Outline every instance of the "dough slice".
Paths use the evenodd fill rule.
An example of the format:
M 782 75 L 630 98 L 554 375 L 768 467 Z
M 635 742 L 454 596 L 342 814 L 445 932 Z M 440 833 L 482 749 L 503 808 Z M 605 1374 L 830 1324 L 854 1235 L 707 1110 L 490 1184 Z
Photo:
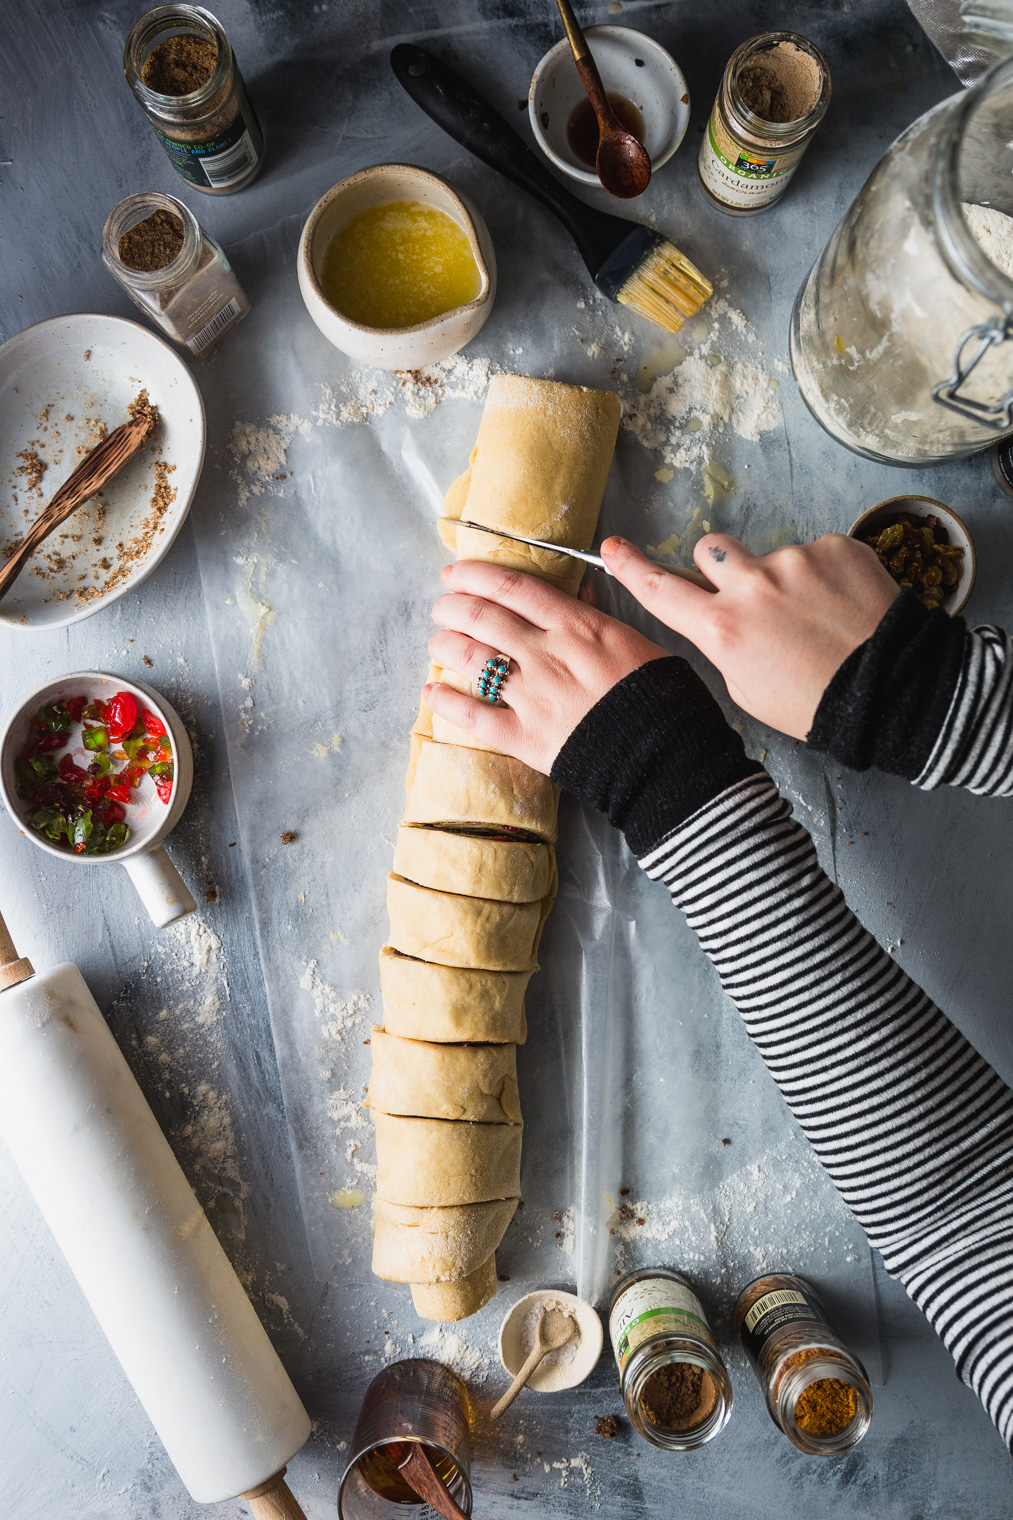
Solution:
M 456 1045 L 408 1040 L 374 1027 L 371 1040 L 373 1064 L 367 1102 L 384 1113 L 488 1123 L 521 1123 L 516 1070 L 516 1047 L 512 1045 Z
M 536 948 L 544 915 L 541 903 L 507 903 L 431 890 L 389 875 L 387 897 L 391 945 L 404 954 L 438 964 L 498 971 L 522 971 L 536 969 Z
M 550 843 L 556 839 L 558 794 L 548 779 L 512 757 L 456 745 L 435 743 L 413 735 L 413 753 L 407 781 L 408 795 L 404 823 L 446 826 L 462 824 L 478 830 L 522 833 Z
M 491 1300 L 497 1293 L 497 1280 L 495 1257 L 491 1256 L 483 1265 L 467 1276 L 455 1281 L 430 1284 L 411 1284 L 412 1295 L 416 1310 L 422 1318 L 441 1323 L 453 1322 L 469 1317 Z
M 403 1037 L 434 1042 L 488 1042 L 508 1044 L 524 1043 L 527 1034 L 523 997 L 532 972 L 502 973 L 429 964 L 403 955 L 387 945 L 380 952 L 380 977 L 386 1031 Z
M 466 1276 L 485 1264 L 497 1248 L 516 1210 L 518 1198 L 444 1208 L 423 1208 L 392 1204 L 378 1197 L 375 1201 L 375 1225 L 372 1271 L 383 1280 L 415 1283 L 444 1282 Z
M 371 1109 L 376 1138 L 377 1166 L 376 1193 L 385 1201 L 422 1207 L 447 1206 L 519 1197 L 522 1125 L 444 1121 L 430 1118 L 395 1116 Z
M 393 865 L 394 873 L 416 884 L 442 891 L 506 902 L 521 903 L 540 901 L 552 891 L 555 876 L 552 847 L 539 842 L 515 840 L 507 836 L 489 837 L 401 824 L 398 832 Z

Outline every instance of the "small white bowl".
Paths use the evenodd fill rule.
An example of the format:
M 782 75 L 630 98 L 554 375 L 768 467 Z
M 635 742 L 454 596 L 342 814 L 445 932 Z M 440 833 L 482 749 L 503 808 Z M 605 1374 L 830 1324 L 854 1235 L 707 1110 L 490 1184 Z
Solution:
M 576 1320 L 579 1339 L 575 1349 L 571 1343 L 546 1356 L 531 1375 L 526 1386 L 537 1392 L 554 1392 L 577 1386 L 588 1377 L 600 1358 L 604 1337 L 601 1319 L 593 1306 L 575 1295 L 561 1290 L 542 1288 L 526 1294 L 514 1304 L 505 1317 L 499 1334 L 499 1353 L 504 1368 L 513 1377 L 519 1372 L 533 1345 L 524 1335 L 525 1321 L 536 1307 L 561 1308 Z
M 143 387 L 161 416 L 154 447 L 146 445 L 103 490 L 104 522 L 97 529 L 98 503 L 86 503 L 38 549 L 0 604 L 0 624 L 28 630 L 61 628 L 89 617 L 139 585 L 163 559 L 186 517 L 201 473 L 205 444 L 205 416 L 201 394 L 184 359 L 161 337 L 132 321 L 108 315 L 81 313 L 52 318 L 20 331 L 0 347 L 0 428 L 7 474 L 0 479 L 0 544 L 17 543 L 79 461 L 78 447 L 95 447 L 94 419 L 111 431 L 127 420 L 127 407 Z M 146 527 L 156 483 L 154 465 L 159 459 L 172 467 L 167 483 L 175 494 L 156 528 Z M 19 453 L 35 448 L 47 466 L 38 492 L 27 491 L 16 474 Z
M 11 714 L 0 735 L 0 797 L 20 832 L 51 857 L 74 866 L 124 865 L 155 925 L 160 928 L 196 910 L 195 901 L 162 846 L 162 841 L 181 818 L 189 798 L 193 777 L 193 760 L 189 737 L 181 719 L 165 698 L 144 683 L 132 682 L 120 676 L 94 671 L 70 673 L 37 689 Z M 76 695 L 107 701 L 116 691 L 128 691 L 137 698 L 139 707 L 148 708 L 163 721 L 173 745 L 174 779 L 168 805 L 159 800 L 151 777 L 143 777 L 136 791 L 129 821 L 132 835 L 124 847 L 105 855 L 76 855 L 53 844 L 26 821 L 27 804 L 17 795 L 15 765 L 30 735 L 31 717 L 41 706 Z M 57 752 L 57 759 L 68 753 L 84 766 L 92 757 L 79 745 Z
M 964 550 L 958 582 L 948 597 L 941 602 L 941 609 L 953 617 L 961 612 L 970 598 L 976 578 L 976 555 L 972 538 L 962 519 L 946 505 L 933 499 L 915 495 L 903 495 L 885 500 L 861 514 L 849 530 L 848 536 L 862 540 L 877 530 L 881 530 L 903 513 L 917 519 L 934 515 L 942 527 L 946 529 L 950 544 Z
M 690 118 L 690 99 L 687 83 L 677 63 L 658 42 L 632 29 L 611 25 L 587 27 L 584 32 L 608 94 L 620 94 L 637 106 L 644 121 L 644 144 L 655 172 L 671 158 L 683 140 Z M 529 118 L 536 141 L 553 164 L 583 184 L 599 186 L 597 173 L 576 157 L 568 142 L 567 127 L 576 106 L 588 98 L 575 65 L 568 41 L 564 38 L 541 59 L 532 77 L 528 99 Z
M 496 262 L 491 238 L 482 216 L 472 202 L 439 176 L 412 165 L 382 164 L 361 170 L 337 184 L 316 203 L 303 229 L 298 254 L 298 281 L 303 300 L 314 323 L 333 345 L 356 360 L 386 370 L 413 370 L 451 356 L 476 337 L 490 314 L 496 290 Z M 320 287 L 319 278 L 327 248 L 334 235 L 357 213 L 376 204 L 405 199 L 417 200 L 443 211 L 466 232 L 481 278 L 481 289 L 473 301 L 412 327 L 385 329 L 366 326 L 351 320 L 329 302 Z

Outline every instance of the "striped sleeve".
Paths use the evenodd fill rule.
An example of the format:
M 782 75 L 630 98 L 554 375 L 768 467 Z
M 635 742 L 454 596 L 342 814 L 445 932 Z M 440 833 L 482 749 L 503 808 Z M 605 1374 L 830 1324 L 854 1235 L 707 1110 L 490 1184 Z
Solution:
M 954 1356 L 959 1375 L 978 1395 L 1008 1447 L 1013 1441 L 1013 1094 L 955 1027 L 863 928 L 818 863 L 813 843 L 764 771 L 739 779 L 640 857 L 646 873 L 666 885 L 714 964 L 782 1094 L 828 1173 L 895 1277 L 899 1278 Z M 979 779 L 997 772 L 996 724 L 977 721 L 978 737 L 945 762 Z M 961 711 L 981 714 L 984 689 L 997 693 L 1002 682 L 989 674 L 991 631 L 980 630 L 980 669 L 968 669 L 968 689 L 979 695 Z M 1002 634 L 1003 670 L 1011 669 Z
M 962 664 L 946 716 L 928 760 L 913 784 L 928 790 L 944 784 L 963 787 L 977 794 L 1013 796 L 1013 642 L 1007 633 L 989 624 L 966 631 Z

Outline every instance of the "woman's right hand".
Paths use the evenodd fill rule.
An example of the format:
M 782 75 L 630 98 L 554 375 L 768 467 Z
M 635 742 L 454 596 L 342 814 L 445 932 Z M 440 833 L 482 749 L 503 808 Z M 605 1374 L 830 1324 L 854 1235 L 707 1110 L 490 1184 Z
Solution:
M 900 590 L 870 547 L 843 535 L 827 535 L 812 543 L 782 548 L 756 557 L 737 540 L 722 534 L 708 534 L 696 544 L 693 559 L 717 590 L 708 591 L 655 565 L 626 540 L 614 536 L 602 543 L 601 552 L 610 572 L 654 617 L 693 643 L 722 674 L 734 702 L 761 722 L 800 740 L 806 738 L 823 694 L 842 662 L 872 634 Z

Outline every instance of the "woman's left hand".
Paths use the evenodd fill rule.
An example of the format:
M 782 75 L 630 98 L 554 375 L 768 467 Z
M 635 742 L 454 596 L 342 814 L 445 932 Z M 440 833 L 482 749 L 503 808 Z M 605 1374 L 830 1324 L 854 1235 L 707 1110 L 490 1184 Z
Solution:
M 510 658 L 510 673 L 503 687 L 503 707 L 461 693 L 443 684 L 428 684 L 424 694 L 429 707 L 449 722 L 547 775 L 561 748 L 581 720 L 610 688 L 648 660 L 665 657 L 668 652 L 622 623 L 533 576 L 480 562 L 462 561 L 444 568 L 442 578 L 449 591 L 434 604 L 433 617 L 441 629 L 430 638 L 429 653 L 438 665 L 448 667 L 474 683 L 491 657 L 499 653 Z

